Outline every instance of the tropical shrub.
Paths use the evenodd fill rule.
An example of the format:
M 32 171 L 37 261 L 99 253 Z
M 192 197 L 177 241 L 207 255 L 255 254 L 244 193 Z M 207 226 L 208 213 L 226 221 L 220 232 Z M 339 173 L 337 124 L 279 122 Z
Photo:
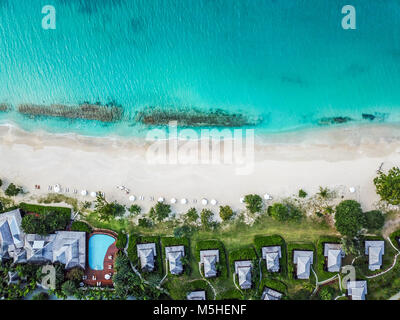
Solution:
M 159 202 L 157 202 L 157 204 L 153 207 L 150 210 L 149 215 L 153 220 L 162 221 L 166 218 L 167 218 L 171 211 L 170 205 Z
M 211 218 L 213 218 L 213 214 L 211 210 L 207 209 L 203 209 L 201 212 L 200 217 L 202 226 L 204 230 L 210 230 L 214 229 L 217 225 L 217 223 Z
M 302 189 L 300 189 L 298 193 L 298 195 L 300 198 L 304 198 L 307 197 L 307 192 Z
M 267 211 L 270 216 L 275 219 L 279 221 L 298 220 L 304 215 L 302 213 L 297 207 L 293 206 L 295 205 L 289 204 L 276 203 L 269 207 Z
M 219 214 L 222 220 L 225 221 L 229 220 L 233 217 L 234 213 L 231 207 L 227 205 L 225 206 L 220 206 Z
M 91 233 L 93 230 L 91 226 L 86 223 L 82 221 L 74 221 L 71 225 L 71 231 L 77 231 Z
M 368 229 L 369 230 L 380 230 L 384 226 L 385 218 L 382 212 L 378 210 L 373 210 L 364 213 L 365 217 L 365 223 L 364 227 Z
M 377 177 L 375 177 L 373 181 L 375 185 L 377 194 L 382 198 L 380 199 L 386 201 L 392 205 L 396 205 L 400 204 L 400 170 L 398 167 L 394 167 L 386 174 L 382 172 L 379 172 Z
M 135 204 L 134 204 L 129 208 L 129 212 L 136 215 L 141 213 L 141 207 L 139 205 Z
M 123 232 L 119 231 L 117 237 L 116 246 L 118 249 L 122 249 L 125 248 L 127 241 L 127 235 Z
M 125 208 L 124 206 L 119 204 L 115 201 L 110 203 L 106 200 L 104 196 L 101 192 L 97 192 L 97 196 L 95 204 L 95 212 L 97 212 L 99 216 L 100 220 L 107 221 L 109 221 L 119 216 L 122 216 L 125 212 Z
M 11 182 L 5 191 L 5 194 L 10 197 L 12 196 L 16 196 L 24 190 L 20 187 L 18 187 L 12 183 Z
M 249 210 L 249 212 L 253 214 L 259 212 L 261 212 L 263 206 L 263 202 L 262 198 L 258 195 L 254 194 L 249 194 L 244 197 L 244 202 L 246 205 L 247 210 Z
M 365 224 L 365 217 L 362 211 L 361 206 L 357 201 L 353 200 L 344 200 L 336 207 L 335 222 L 335 227 L 342 235 L 350 237 L 354 237 L 358 235 Z

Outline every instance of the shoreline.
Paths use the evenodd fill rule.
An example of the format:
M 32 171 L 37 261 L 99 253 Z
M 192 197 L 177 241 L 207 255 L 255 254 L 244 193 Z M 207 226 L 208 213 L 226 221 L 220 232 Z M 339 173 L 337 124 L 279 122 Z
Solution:
M 81 201 L 94 201 L 90 196 L 84 197 L 80 195 L 80 190 L 104 191 L 108 200 L 115 200 L 126 205 L 136 203 L 142 206 L 145 213 L 159 197 L 165 197 L 167 204 L 172 197 L 178 198 L 177 204 L 172 205 L 173 212 L 185 212 L 192 206 L 202 209 L 201 201 L 203 197 L 209 200 L 214 199 L 218 201 L 216 206 L 206 206 L 217 214 L 219 205 L 227 204 L 237 211 L 245 206 L 239 202 L 240 197 L 248 193 L 269 194 L 276 200 L 296 194 L 301 187 L 310 195 L 318 191 L 319 186 L 341 190 L 345 198 L 353 198 L 361 202 L 365 210 L 373 209 L 378 199 L 372 181 L 380 164 L 384 162 L 383 171 L 398 164 L 400 160 L 400 126 L 389 125 L 327 128 L 321 128 L 318 133 L 314 130 L 276 135 L 263 143 L 255 143 L 253 170 L 245 175 L 236 174 L 237 164 L 152 164 L 147 161 L 146 154 L 149 144 L 144 139 L 111 137 L 88 137 L 75 134 L 52 134 L 44 131 L 28 132 L 11 125 L 0 125 L 0 153 L 2 157 L 0 164 L 1 177 L 5 183 L 13 182 L 22 186 L 29 192 L 26 196 L 34 199 L 49 193 L 48 186 L 61 185 L 62 189 L 69 188 L 70 192 L 64 195 L 77 197 Z M 130 202 L 127 195 L 115 187 L 122 184 L 131 190 L 130 195 L 135 195 L 136 201 Z M 185 206 L 178 202 L 184 197 L 189 203 Z M 357 193 L 348 192 L 349 187 L 356 187 Z M 36 184 L 41 185 L 41 190 L 33 189 Z M 73 188 L 79 190 L 77 195 L 72 193 Z M 144 196 L 145 200 L 139 200 L 139 196 Z

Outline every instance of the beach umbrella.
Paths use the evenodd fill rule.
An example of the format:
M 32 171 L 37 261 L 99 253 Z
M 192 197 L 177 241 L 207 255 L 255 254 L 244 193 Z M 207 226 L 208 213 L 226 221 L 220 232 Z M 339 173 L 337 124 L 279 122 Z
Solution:
M 169 201 L 173 204 L 175 204 L 177 201 L 177 199 L 175 198 L 173 198 Z
M 97 194 L 96 192 L 91 192 L 90 196 L 91 194 L 91 197 L 95 198 Z
M 217 200 L 213 199 L 210 201 L 211 205 L 213 205 L 213 206 L 217 204 Z
M 82 190 L 81 193 L 82 196 L 86 196 L 88 194 L 87 190 Z
M 105 279 L 108 280 L 110 279 L 110 275 L 109 274 L 105 274 Z
M 208 200 L 204 198 L 202 199 L 202 203 L 204 206 L 208 204 Z
M 58 193 L 61 191 L 60 185 L 58 184 L 57 184 L 54 186 L 54 190 L 57 194 Z
M 244 203 L 244 197 L 241 197 L 239 201 L 241 202 L 239 203 Z
M 267 200 L 271 200 L 272 198 L 267 192 L 264 196 L 264 199 Z
M 182 200 L 181 198 L 181 204 L 187 204 L 187 199 L 183 198 Z
M 158 202 L 163 203 L 165 199 L 163 197 L 159 197 L 161 198 L 158 198 Z
M 356 190 L 354 187 L 350 187 L 349 189 L 350 193 L 354 193 Z
M 136 200 L 136 197 L 133 195 L 132 194 L 129 198 L 130 202 L 131 200 L 132 202 Z

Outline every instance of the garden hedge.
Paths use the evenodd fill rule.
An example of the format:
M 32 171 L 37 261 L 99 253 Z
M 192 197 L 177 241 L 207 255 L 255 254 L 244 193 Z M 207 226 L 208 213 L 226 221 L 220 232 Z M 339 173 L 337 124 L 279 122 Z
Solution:
M 302 250 L 313 251 L 313 263 L 312 267 L 313 267 L 318 263 L 317 258 L 315 252 L 315 247 L 313 243 L 303 242 L 299 243 L 290 243 L 287 245 L 288 253 L 288 275 L 290 279 L 295 279 L 294 269 L 293 256 L 293 251 L 296 250 Z M 310 272 L 310 279 L 313 274 L 311 270 Z M 309 279 L 305 280 L 308 281 Z
M 216 278 L 224 278 L 224 279 L 228 278 L 229 273 L 227 264 L 226 253 L 224 246 L 222 242 L 218 240 L 201 240 L 196 243 L 195 250 L 195 255 L 198 263 L 199 261 L 200 263 L 200 252 L 201 250 L 205 250 L 218 249 L 219 251 L 219 263 L 218 265 L 219 269 L 219 273 Z M 213 279 L 209 279 L 207 280 L 211 280 Z
M 162 237 L 161 240 L 161 244 L 162 258 L 163 264 L 165 264 L 166 258 L 165 251 L 165 247 L 182 245 L 184 246 L 185 254 L 185 260 L 188 261 L 184 266 L 184 274 L 188 276 L 189 276 L 191 272 L 190 268 L 190 264 L 189 262 L 191 258 L 190 255 L 190 242 L 189 238 L 183 237 L 178 238 L 172 237 Z M 174 276 L 169 271 L 168 269 L 168 275 L 170 276 Z
M 393 244 L 396 248 L 400 250 L 400 229 L 394 232 L 390 235 L 390 239 Z
M 322 236 L 318 239 L 317 244 L 317 264 L 314 263 L 316 272 L 318 276 L 318 280 L 321 281 L 328 279 L 334 276 L 338 272 L 328 272 L 325 267 L 324 245 L 326 243 L 341 243 L 341 238 L 332 236 Z
M 121 250 L 125 248 L 127 241 L 127 236 L 124 232 L 120 231 L 119 230 L 117 237 L 116 243 L 116 247 Z
M 281 252 L 282 256 L 280 260 L 280 268 L 281 268 L 279 273 L 268 272 L 266 266 L 265 259 L 262 263 L 262 270 L 264 274 L 268 273 L 269 275 L 274 276 L 280 274 L 285 277 L 287 276 L 287 248 L 285 240 L 279 235 L 264 236 L 260 235 L 256 235 L 254 238 L 254 243 L 258 254 L 262 259 L 262 247 L 271 246 L 281 246 Z
M 49 211 L 53 211 L 62 214 L 68 215 L 69 218 L 71 215 L 71 209 L 66 207 L 60 207 L 46 206 L 31 204 L 24 203 L 20 203 L 19 206 L 20 209 L 27 212 L 32 212 L 36 213 L 40 215 L 41 214 Z
M 71 231 L 78 231 L 82 232 L 91 233 L 93 230 L 91 226 L 86 223 L 82 221 L 73 221 L 73 223 L 71 225 Z

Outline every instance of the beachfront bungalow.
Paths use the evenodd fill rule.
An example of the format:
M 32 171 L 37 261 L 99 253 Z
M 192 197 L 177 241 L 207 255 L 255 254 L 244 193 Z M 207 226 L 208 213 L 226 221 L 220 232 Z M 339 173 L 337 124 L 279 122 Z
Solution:
M 283 294 L 277 291 L 267 287 L 265 287 L 263 292 L 262 295 L 261 300 L 281 300 Z
M 309 279 L 311 266 L 313 263 L 313 251 L 294 250 L 293 253 L 293 262 L 296 266 L 296 273 L 297 279 Z
M 24 241 L 24 234 L 20 226 L 21 222 L 21 218 L 20 209 L 15 210 L 0 214 L 0 261 L 11 258 L 14 254 L 14 252 L 19 252 L 23 247 Z
M 190 292 L 187 296 L 187 300 L 206 300 L 205 291 L 192 291 L 194 292 Z
M 338 243 L 325 243 L 324 246 L 324 255 L 326 259 L 326 265 L 328 272 L 340 272 L 341 267 L 342 259 L 345 255 L 344 251 L 342 249 L 342 245 Z
M 347 285 L 347 289 L 348 295 L 353 300 L 365 300 L 365 296 L 367 293 L 367 281 L 363 280 L 364 281 L 348 281 Z
M 382 257 L 384 253 L 384 242 L 383 240 L 381 241 L 365 241 L 365 254 L 368 255 L 369 259 L 369 270 L 373 271 L 378 270 L 381 268 L 382 264 Z
M 217 275 L 217 264 L 219 261 L 219 250 L 201 250 L 200 253 L 200 263 L 203 264 L 204 270 L 204 276 L 207 278 L 216 277 Z
M 279 272 L 280 268 L 280 264 L 279 260 L 281 257 L 281 247 L 279 246 L 269 246 L 267 247 L 262 247 L 262 257 L 266 262 L 267 270 L 270 272 Z
M 243 289 L 250 289 L 252 285 L 251 273 L 252 269 L 252 262 L 250 261 L 235 261 L 235 274 L 237 275 L 240 288 Z
M 178 275 L 182 273 L 183 271 L 183 266 L 182 259 L 185 255 L 184 248 L 184 246 L 171 246 L 165 248 L 165 252 L 167 259 L 169 263 L 169 269 L 171 274 Z
M 138 244 L 137 247 L 137 252 L 140 259 L 142 271 L 151 272 L 154 270 L 155 266 L 155 259 L 154 259 L 156 255 L 156 247 L 155 243 L 148 243 L 144 244 Z

